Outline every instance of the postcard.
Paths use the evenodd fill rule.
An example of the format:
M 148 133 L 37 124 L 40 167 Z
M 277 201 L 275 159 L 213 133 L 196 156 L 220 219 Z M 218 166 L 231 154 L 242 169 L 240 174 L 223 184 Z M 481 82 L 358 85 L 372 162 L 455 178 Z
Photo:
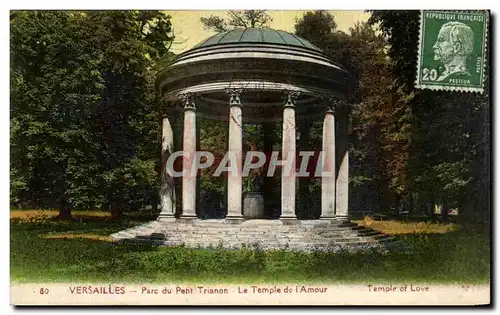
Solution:
M 328 305 L 345 306 L 368 305 L 489 305 L 491 301 L 491 150 L 489 45 L 491 41 L 489 10 L 377 10 L 355 11 L 315 10 L 231 10 L 227 11 L 185 10 L 102 10 L 10 11 L 10 247 L 11 304 L 17 306 L 40 305 Z

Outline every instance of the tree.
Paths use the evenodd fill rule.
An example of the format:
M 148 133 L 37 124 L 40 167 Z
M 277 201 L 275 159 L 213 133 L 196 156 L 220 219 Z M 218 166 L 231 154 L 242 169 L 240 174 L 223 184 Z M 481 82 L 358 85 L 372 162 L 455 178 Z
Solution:
M 296 20 L 295 29 L 295 33 L 299 36 L 307 39 L 313 43 L 318 46 L 326 46 L 325 42 L 331 39 L 333 34 L 336 32 L 337 24 L 336 24 L 334 16 L 327 11 L 310 11 L 305 13 L 302 17 Z
M 33 11 L 20 11 L 11 18 L 11 136 L 12 142 L 11 169 L 15 169 L 14 174 L 21 174 L 24 181 L 22 187 L 28 187 L 29 192 L 22 197 L 32 199 L 38 206 L 57 206 L 60 210 L 60 218 L 70 217 L 70 204 L 77 181 L 85 177 L 87 186 L 78 188 L 82 190 L 95 184 L 92 180 L 95 167 L 86 167 L 92 160 L 97 149 L 92 132 L 87 128 L 91 123 L 93 113 L 100 98 L 100 91 L 103 87 L 103 78 L 95 66 L 99 64 L 100 56 L 94 49 L 96 42 L 86 33 L 82 23 L 85 17 L 77 13 L 66 11 L 37 12 Z
M 21 11 L 11 15 L 11 170 L 14 199 L 31 200 L 36 207 L 59 207 L 61 219 L 71 216 L 71 207 L 90 208 L 112 204 L 120 210 L 131 200 L 154 188 L 154 166 L 157 159 L 158 106 L 152 83 L 154 67 L 167 55 L 172 39 L 170 17 L 159 11 L 94 11 L 84 12 L 62 11 Z
M 435 202 L 459 207 L 459 215 L 463 222 L 489 222 L 490 214 L 490 194 L 489 159 L 490 153 L 489 90 L 487 81 L 484 95 L 477 94 L 422 90 L 416 90 L 414 84 L 416 69 L 419 26 L 419 11 L 373 11 L 369 23 L 378 25 L 390 44 L 389 55 L 394 62 L 393 72 L 398 83 L 406 93 L 415 95 L 409 105 L 413 116 L 411 123 L 412 142 L 410 150 L 409 183 L 412 192 L 419 200 L 418 208 L 431 208 Z
M 358 23 L 347 33 L 337 30 L 334 17 L 327 11 L 306 12 L 295 24 L 296 34 L 307 39 L 320 48 L 350 72 L 357 84 L 355 89 L 349 100 L 351 108 L 349 127 L 350 151 L 350 182 L 355 189 L 351 190 L 351 208 L 367 211 L 387 211 L 391 206 L 395 207 L 401 197 L 407 190 L 407 180 L 409 152 L 409 120 L 411 115 L 406 104 L 411 97 L 403 93 L 395 83 L 391 72 L 393 64 L 387 56 L 388 41 L 367 23 Z M 321 122 L 316 122 L 311 134 L 312 141 L 321 148 Z
M 420 90 L 414 88 L 418 39 L 419 13 L 415 11 L 375 11 L 368 24 L 359 24 L 352 28 L 348 34 L 335 30 L 334 20 L 326 11 L 307 12 L 296 24 L 297 34 L 311 41 L 350 71 L 358 83 L 351 100 L 352 108 L 350 125 L 351 159 L 351 182 L 359 193 L 350 205 L 368 210 L 390 208 L 432 213 L 433 204 L 443 204 L 443 214 L 447 213 L 447 207 L 458 207 L 461 219 L 468 222 L 489 221 L 489 103 L 488 92 L 483 95 Z M 382 34 L 376 33 L 371 26 L 376 26 L 381 30 Z
M 103 98 L 96 111 L 95 132 L 99 138 L 101 149 L 98 155 L 101 173 L 100 182 L 104 190 L 106 205 L 110 207 L 114 217 L 119 217 L 124 209 L 136 208 L 143 202 L 144 189 L 149 190 L 147 196 L 156 195 L 158 177 L 154 172 L 158 159 L 160 117 L 158 100 L 152 92 L 154 64 L 160 61 L 167 53 L 172 41 L 170 17 L 158 11 L 93 11 L 88 14 L 89 23 L 97 26 L 103 57 L 101 72 L 105 80 L 105 88 L 102 92 Z M 152 167 L 149 172 L 143 169 L 147 167 Z M 148 174 L 153 177 L 143 177 Z M 109 45 L 110 40 L 114 45 Z
M 270 15 L 266 13 L 266 10 L 230 10 L 226 12 L 227 19 L 215 15 L 211 15 L 208 17 L 204 17 L 200 18 L 200 19 L 206 30 L 212 30 L 216 32 L 222 32 L 227 31 L 234 28 L 259 28 L 268 27 L 270 22 L 272 22 L 272 19 Z
M 394 83 L 391 71 L 393 65 L 391 60 L 386 57 L 387 41 L 367 23 L 359 23 L 350 29 L 351 36 L 348 55 L 353 56 L 351 61 L 355 66 L 349 65 L 357 78 L 358 84 L 353 97 L 353 109 L 351 115 L 351 133 L 353 145 L 352 149 L 353 157 L 353 185 L 357 187 L 358 195 L 362 200 L 359 207 L 369 211 L 386 211 L 393 207 L 398 207 L 398 200 L 407 192 L 407 180 L 408 148 L 410 139 L 408 126 L 411 115 L 406 105 L 411 96 L 406 96 Z

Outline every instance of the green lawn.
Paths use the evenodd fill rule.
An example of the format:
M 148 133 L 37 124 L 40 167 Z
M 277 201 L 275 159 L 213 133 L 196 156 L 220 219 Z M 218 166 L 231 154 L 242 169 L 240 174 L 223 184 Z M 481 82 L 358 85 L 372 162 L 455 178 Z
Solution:
M 488 283 L 490 270 L 490 247 L 489 234 L 484 232 L 456 231 L 439 234 L 428 234 L 418 233 L 397 235 L 398 238 L 410 243 L 414 250 L 411 254 L 395 252 L 388 254 L 373 252 L 361 254 L 343 253 L 317 253 L 307 254 L 284 251 L 266 252 L 256 252 L 248 250 L 230 251 L 218 249 L 209 250 L 182 248 L 163 248 L 148 246 L 119 245 L 109 241 L 109 234 L 140 223 L 150 218 L 136 219 L 128 218 L 113 222 L 107 218 L 94 217 L 65 222 L 49 218 L 39 219 L 11 218 L 11 278 L 13 282 L 99 282 L 158 283 L 162 282 L 211 283 L 291 283 L 364 283 L 368 282 L 387 283 L 403 282 L 422 283 Z

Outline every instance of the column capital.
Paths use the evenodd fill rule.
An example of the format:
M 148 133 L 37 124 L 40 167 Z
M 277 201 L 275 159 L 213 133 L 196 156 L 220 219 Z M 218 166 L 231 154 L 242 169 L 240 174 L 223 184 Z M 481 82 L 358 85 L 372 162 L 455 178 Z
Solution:
M 296 91 L 286 90 L 284 93 L 283 98 L 284 102 L 283 106 L 286 108 L 288 107 L 293 108 L 295 107 L 296 101 L 300 95 L 300 92 Z
M 330 104 L 328 104 L 325 109 L 325 115 L 332 114 L 334 115 L 335 113 L 336 108 Z
M 162 115 L 165 116 L 168 109 L 174 107 L 173 105 L 172 107 L 172 102 L 161 99 L 159 108 Z
M 241 106 L 241 102 L 240 97 L 243 91 L 243 89 L 233 88 L 229 89 L 227 89 L 226 92 L 230 97 L 230 101 L 229 102 L 230 106 Z
M 327 106 L 326 104 L 327 110 L 332 109 L 334 113 L 335 111 L 336 110 L 343 110 L 347 108 L 348 106 L 348 104 L 346 100 L 341 98 L 335 97 L 330 97 L 326 100 Z
M 190 110 L 195 111 L 196 109 L 195 103 L 193 97 L 194 96 L 190 93 L 180 93 L 178 96 L 182 101 L 183 102 L 184 110 Z

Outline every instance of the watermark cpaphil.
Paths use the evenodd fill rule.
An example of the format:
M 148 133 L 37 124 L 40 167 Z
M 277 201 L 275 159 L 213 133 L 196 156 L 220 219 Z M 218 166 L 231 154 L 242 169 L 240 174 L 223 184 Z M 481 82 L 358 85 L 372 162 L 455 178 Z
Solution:
M 200 169 L 215 168 L 211 176 L 219 177 L 225 173 L 231 176 L 235 176 L 248 177 L 251 171 L 263 168 L 268 168 L 264 176 L 271 177 L 275 175 L 277 169 L 280 168 L 282 176 L 309 177 L 335 177 L 335 168 L 325 162 L 326 153 L 323 151 L 297 151 L 295 155 L 288 155 L 286 159 L 280 159 L 280 151 L 267 152 L 255 151 L 247 151 L 243 159 L 238 158 L 238 153 L 233 151 L 228 151 L 222 159 L 216 159 L 214 153 L 207 151 L 198 151 L 192 152 L 176 151 L 169 156 L 166 163 L 166 169 L 168 174 L 173 177 L 179 177 L 186 176 L 195 177 Z M 239 161 L 243 162 L 240 166 Z
M 444 24 L 439 31 L 435 44 L 433 45 L 434 53 L 434 59 L 442 62 L 445 68 L 444 72 L 438 77 L 436 81 L 442 81 L 452 74 L 471 76 L 467 64 L 467 60 L 474 50 L 474 32 L 469 26 L 461 22 L 452 21 Z

